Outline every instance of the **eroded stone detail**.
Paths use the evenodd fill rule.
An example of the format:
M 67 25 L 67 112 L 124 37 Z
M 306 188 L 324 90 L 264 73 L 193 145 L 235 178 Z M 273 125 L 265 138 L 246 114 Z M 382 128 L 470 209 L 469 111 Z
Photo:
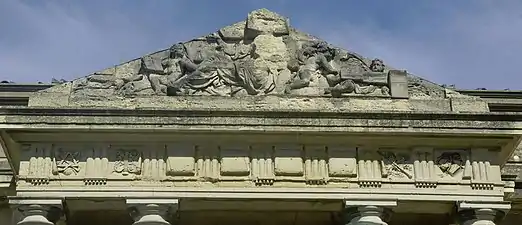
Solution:
M 33 144 L 31 145 L 23 145 L 22 149 L 24 153 L 28 157 L 27 161 L 19 163 L 22 168 L 25 167 L 27 168 L 26 177 L 25 179 L 29 182 L 34 185 L 41 185 L 48 184 L 51 178 L 52 172 L 52 144 Z
M 330 180 L 335 181 L 345 181 L 349 178 L 357 177 L 357 167 L 356 152 L 357 152 L 356 148 L 352 148 L 339 146 L 332 146 L 328 148 L 328 153 L 329 157 L 328 164 L 328 169 Z
M 218 146 L 196 146 L 197 158 L 197 171 L 197 176 L 201 179 L 205 181 L 213 182 L 217 182 L 219 180 L 220 174 L 219 151 Z
M 193 178 L 196 173 L 196 162 L 195 158 L 196 154 L 195 150 L 195 146 L 191 145 L 183 144 L 168 144 L 167 147 L 166 175 L 172 178 L 177 177 L 182 177 L 179 179 L 184 179 Z
M 422 188 L 435 188 L 437 185 L 437 179 L 435 171 L 435 164 L 433 158 L 433 148 L 415 148 L 413 153 L 414 161 L 414 173 L 415 183 L 417 187 Z
M 390 184 L 414 188 L 437 188 L 441 185 L 454 185 L 467 186 L 477 190 L 497 190 L 503 186 L 500 176 L 500 166 L 491 160 L 496 157 L 496 151 L 487 149 L 467 149 L 457 150 L 422 147 L 402 148 L 356 147 L 332 145 L 306 145 L 278 144 L 274 145 L 224 144 L 195 145 L 190 143 L 179 143 L 123 145 L 108 145 L 92 143 L 63 144 L 39 143 L 24 146 L 21 157 L 19 180 L 25 185 L 56 185 L 56 180 L 62 183 L 83 181 L 84 185 L 104 185 L 126 182 L 139 186 L 154 182 L 162 185 L 187 186 L 200 186 L 204 185 L 231 186 L 237 185 L 249 187 L 271 185 L 279 187 L 289 185 L 298 187 L 315 186 L 320 185 L 324 187 L 349 187 L 353 184 L 366 188 L 389 188 Z
M 275 175 L 281 177 L 281 179 L 291 179 L 290 177 L 297 177 L 301 178 L 304 174 L 303 159 L 303 150 L 302 146 L 296 145 L 294 146 L 291 145 L 287 146 L 275 146 Z
M 435 162 L 439 171 L 438 175 L 440 178 L 447 179 L 447 178 L 460 180 L 461 179 L 470 179 L 471 175 L 469 169 L 469 165 L 468 152 L 464 151 L 442 151 L 438 153 L 438 154 Z
M 221 161 L 220 172 L 222 176 L 237 176 L 248 177 L 250 174 L 250 167 L 251 169 L 249 154 L 250 150 L 250 146 L 221 146 L 220 149 Z
M 373 149 L 358 148 L 358 179 L 360 187 L 378 188 L 382 186 L 382 179 L 385 174 L 383 167 L 384 167 L 383 162 L 377 151 Z
M 84 183 L 87 185 L 103 185 L 107 184 L 107 176 L 109 173 L 109 161 L 107 153 L 108 148 L 107 146 L 99 145 L 100 146 L 95 146 L 88 150 L 91 152 L 86 152 L 87 157 L 86 161 L 85 170 L 85 174 Z
M 141 166 L 142 157 L 140 151 L 136 149 L 132 148 L 127 148 L 121 147 L 123 148 L 117 148 L 115 155 L 115 160 L 113 168 L 114 172 L 123 176 L 128 176 L 132 174 L 136 175 L 141 174 L 142 169 Z
M 274 150 L 272 146 L 256 146 L 252 148 L 251 158 L 252 174 L 252 178 L 255 184 L 259 186 L 264 185 L 272 185 L 275 181 L 274 158 Z
M 310 146 L 305 148 L 306 157 L 304 162 L 305 172 L 305 179 L 308 184 L 321 185 L 327 184 L 328 180 L 328 168 L 327 161 L 328 157 L 327 152 L 325 146 Z
M 399 150 L 380 150 L 376 152 L 382 157 L 384 169 L 383 173 L 385 178 L 392 180 L 403 179 L 413 179 L 414 173 L 413 168 L 413 164 L 411 161 L 411 152 L 402 152 Z
M 80 167 L 79 162 L 80 152 L 66 150 L 66 149 L 59 147 L 58 147 L 54 149 L 53 168 L 52 173 L 55 175 L 63 174 L 67 176 L 75 174 L 76 176 L 80 171 Z
M 163 51 L 144 56 L 140 58 L 71 82 L 71 92 L 73 99 L 103 100 L 108 98 L 165 95 L 169 96 L 192 95 L 232 96 L 253 95 L 281 95 L 330 96 L 341 97 L 349 95 L 390 97 L 395 98 L 408 98 L 412 93 L 408 92 L 411 83 L 405 71 L 386 68 L 382 60 L 376 59 L 371 61 L 351 52 L 333 46 L 323 41 L 290 28 L 288 19 L 265 9 L 250 12 L 245 21 L 225 27 L 214 33 L 182 43 L 178 43 Z M 419 87 L 427 86 L 418 82 Z M 429 96 L 431 93 L 421 93 Z

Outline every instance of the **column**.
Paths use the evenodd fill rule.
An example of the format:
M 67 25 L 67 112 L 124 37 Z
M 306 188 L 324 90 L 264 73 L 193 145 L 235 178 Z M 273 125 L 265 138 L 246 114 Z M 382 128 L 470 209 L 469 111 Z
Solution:
M 63 217 L 62 199 L 29 199 L 31 200 L 26 199 L 22 200 L 17 199 L 13 199 L 8 202 L 15 211 L 15 216 L 13 216 L 13 224 L 22 225 L 54 225 L 58 223 Z
M 170 215 L 174 214 L 178 208 L 178 199 L 127 199 L 126 201 L 129 212 L 134 221 L 133 225 L 171 225 L 168 221 Z
M 511 205 L 508 203 L 478 203 L 462 202 L 458 204 L 458 215 L 457 220 L 460 225 L 495 225 L 498 221 L 502 220 L 509 210 Z
M 398 204 L 394 201 L 353 201 L 345 200 L 345 208 L 343 212 L 343 217 L 345 225 L 386 225 L 390 217 L 392 212 L 392 208 Z

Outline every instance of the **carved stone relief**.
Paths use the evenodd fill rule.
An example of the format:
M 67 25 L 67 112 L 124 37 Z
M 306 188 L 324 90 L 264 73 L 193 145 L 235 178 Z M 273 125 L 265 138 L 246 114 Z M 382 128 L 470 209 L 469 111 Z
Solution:
M 403 179 L 409 180 L 413 179 L 414 175 L 413 167 L 413 163 L 411 160 L 411 153 L 409 152 L 393 149 L 381 149 L 376 152 L 382 157 L 383 173 L 384 177 L 393 180 L 405 180 Z
M 115 152 L 114 153 L 114 161 L 112 166 L 113 168 L 113 174 L 117 176 L 130 177 L 134 177 L 141 174 L 142 170 L 142 152 L 140 151 L 140 147 L 130 146 L 111 146 L 111 151 Z
M 440 151 L 436 151 L 436 159 L 435 164 L 437 165 L 438 173 L 439 178 L 446 179 L 453 179 L 462 180 L 460 179 L 469 180 L 471 177 L 469 165 L 469 152 L 464 150 L 444 151 L 438 150 Z
M 441 185 L 467 185 L 478 190 L 492 190 L 497 186 L 501 187 L 500 168 L 493 160 L 497 152 L 487 149 L 466 149 L 460 150 L 424 148 L 380 148 L 316 145 L 276 145 L 272 146 L 240 144 L 206 145 L 197 145 L 186 143 L 174 143 L 133 145 L 80 143 L 64 145 L 63 144 L 37 144 L 23 145 L 19 180 L 24 181 L 31 185 L 51 185 L 53 181 L 60 180 L 60 186 L 64 182 L 77 180 L 83 181 L 85 185 L 111 185 L 111 182 L 171 182 L 170 185 L 211 185 L 280 186 L 291 185 L 333 187 L 348 187 L 352 184 L 362 188 L 382 188 L 386 184 L 412 185 L 413 188 L 437 188 Z
M 53 164 L 53 168 L 52 173 L 55 175 L 63 174 L 67 176 L 72 175 L 77 175 L 80 171 L 80 152 L 72 151 L 65 149 L 61 147 L 56 147 L 54 150 Z
M 182 43 L 175 44 L 166 50 L 145 56 L 135 60 L 72 82 L 73 95 L 80 98 L 101 99 L 105 96 L 121 96 L 125 97 L 159 95 L 175 96 L 184 95 L 206 95 L 229 96 L 277 94 L 327 96 L 341 97 L 348 95 L 379 96 L 399 98 L 409 98 L 407 74 L 405 71 L 387 69 L 381 59 L 375 59 L 370 62 L 357 54 L 335 47 L 323 41 L 290 28 L 288 19 L 267 10 L 258 10 L 249 14 L 246 21 L 225 27 L 214 33 Z

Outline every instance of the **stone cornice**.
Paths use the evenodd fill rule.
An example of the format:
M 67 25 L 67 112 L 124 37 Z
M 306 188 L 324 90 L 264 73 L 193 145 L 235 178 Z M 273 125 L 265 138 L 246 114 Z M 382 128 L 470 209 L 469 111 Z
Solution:
M 129 108 L 125 109 L 119 108 L 58 108 L 36 107 L 0 107 L 0 116 L 43 116 L 47 117 L 66 116 L 114 116 L 137 117 L 178 117 L 182 116 L 203 117 L 213 117 L 220 116 L 235 117 L 239 116 L 248 117 L 281 118 L 314 118 L 318 119 L 327 118 L 357 119 L 406 120 L 451 120 L 476 121 L 522 122 L 522 113 L 510 112 L 453 112 L 431 111 L 406 111 L 384 110 L 343 110 L 299 109 L 256 109 L 248 110 L 207 108 L 185 109 L 143 108 Z M 6 122 L 11 117 L 5 117 Z

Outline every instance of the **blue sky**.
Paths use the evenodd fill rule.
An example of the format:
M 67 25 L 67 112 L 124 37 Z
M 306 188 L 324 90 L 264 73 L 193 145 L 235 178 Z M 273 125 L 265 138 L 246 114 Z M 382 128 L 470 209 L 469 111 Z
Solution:
M 70 80 L 169 46 L 177 42 L 183 41 L 212 32 L 222 27 L 245 19 L 248 12 L 260 8 L 267 8 L 290 18 L 291 25 L 321 38 L 337 46 L 354 51 L 371 58 L 378 57 L 393 67 L 407 70 L 422 77 L 440 84 L 456 84 L 458 88 L 521 89 L 522 75 L 520 69 L 522 58 L 522 0 L 436 0 L 364 0 L 327 0 L 323 1 L 299 0 L 163 0 L 149 1 L 127 0 L 0 0 L 0 80 L 10 80 L 20 83 L 49 82 L 52 77 Z

